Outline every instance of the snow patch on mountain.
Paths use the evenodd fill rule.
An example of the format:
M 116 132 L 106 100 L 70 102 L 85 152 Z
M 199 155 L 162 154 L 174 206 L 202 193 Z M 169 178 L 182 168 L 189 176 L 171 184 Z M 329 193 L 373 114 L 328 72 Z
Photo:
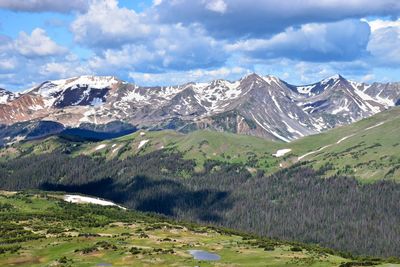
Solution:
M 150 140 L 144 140 L 140 141 L 139 146 L 138 144 L 138 149 L 140 149 L 147 144 Z
M 261 78 L 265 79 L 263 80 L 265 81 L 270 85 L 275 85 L 273 84 L 277 85 L 281 83 L 281 80 L 280 79 L 276 77 L 271 75 L 268 75 Z
M 342 112 L 349 112 L 350 110 L 348 104 L 349 104 L 347 99 L 344 99 L 344 101 L 343 105 L 338 107 L 330 113 L 334 115 L 335 115 Z
M 72 203 L 81 204 L 94 204 L 104 206 L 115 206 L 125 210 L 127 209 L 114 203 L 109 201 L 99 199 L 99 198 L 88 197 L 84 196 L 76 195 L 64 195 L 64 201 Z
M 93 88 L 103 88 L 111 86 L 121 81 L 114 76 L 78 76 L 80 77 L 76 77 L 68 79 L 63 79 L 57 80 L 50 82 L 62 88 L 66 88 L 78 85 L 88 85 Z
M 240 81 L 233 82 L 222 80 L 216 80 L 209 84 L 205 83 L 197 83 L 192 86 L 193 90 L 195 93 L 195 97 L 202 106 L 206 109 L 208 114 L 209 114 L 224 110 L 224 106 L 226 106 L 228 101 L 234 100 L 242 95 L 242 91 L 239 86 L 240 86 Z M 203 104 L 208 102 L 208 105 Z
M 15 97 L 16 96 L 12 93 L 6 90 L 0 88 L 0 104 L 5 104 L 14 99 Z
M 99 89 L 110 88 L 114 85 L 121 82 L 113 76 L 81 76 L 72 78 L 49 81 L 45 82 L 38 86 L 25 91 L 25 94 L 35 94 L 44 97 L 46 107 L 51 107 L 57 102 L 63 101 L 66 90 L 76 90 L 80 88 L 86 88 L 79 98 L 73 103 L 70 105 L 77 105 L 84 99 L 90 96 L 92 89 Z M 99 104 L 98 98 L 94 104 L 94 105 Z
M 278 150 L 275 154 L 272 155 L 276 157 L 281 157 L 292 151 L 292 149 L 280 149 L 282 150 Z
M 388 107 L 396 106 L 395 105 L 395 101 L 391 99 L 387 98 L 385 98 L 381 97 L 379 94 L 375 96 L 375 99 L 380 103 Z
M 148 100 L 151 98 L 147 95 L 141 94 L 137 91 L 137 88 L 134 89 L 126 94 L 122 99 L 122 102 L 131 102 L 131 101 L 135 102 L 148 103 Z
M 94 149 L 97 151 L 103 149 L 107 146 L 106 144 L 102 144 L 98 146 Z
M 8 102 L 9 98 L 9 96 L 7 95 L 0 95 L 0 104 L 6 104 Z

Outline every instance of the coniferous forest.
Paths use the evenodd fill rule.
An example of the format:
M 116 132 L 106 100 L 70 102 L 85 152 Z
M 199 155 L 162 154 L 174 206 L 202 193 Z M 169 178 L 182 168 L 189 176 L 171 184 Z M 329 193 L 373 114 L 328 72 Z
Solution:
M 83 193 L 109 199 L 137 210 L 162 214 L 175 218 L 227 227 L 274 238 L 314 243 L 342 251 L 348 251 L 355 254 L 375 256 L 400 256 L 400 211 L 398 207 L 400 200 L 400 185 L 393 182 L 385 181 L 369 184 L 361 184 L 352 178 L 346 177 L 321 178 L 330 167 L 327 165 L 316 171 L 300 164 L 268 176 L 260 172 L 251 174 L 244 166 L 211 161 L 205 162 L 205 170 L 200 173 L 195 171 L 193 161 L 183 159 L 181 154 L 171 151 L 155 152 L 148 154 L 131 157 L 125 160 L 106 160 L 101 157 L 72 156 L 64 152 L 59 151 L 54 153 L 19 158 L 0 163 L 0 188 L 10 190 L 34 189 Z

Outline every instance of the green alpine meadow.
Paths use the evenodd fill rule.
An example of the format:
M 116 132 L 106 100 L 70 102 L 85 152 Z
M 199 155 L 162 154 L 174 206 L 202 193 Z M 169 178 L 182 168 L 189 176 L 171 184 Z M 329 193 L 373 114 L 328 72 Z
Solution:
M 90 204 L 73 204 L 63 201 L 64 194 L 47 192 L 1 192 L 0 198 L 1 204 L 0 215 L 1 219 L 0 228 L 1 233 L 0 262 L 1 266 L 196 266 L 215 266 L 212 261 L 194 259 L 189 251 L 207 251 L 219 256 L 218 266 L 367 266 L 396 266 L 398 260 L 363 257 L 354 257 L 347 254 L 313 245 L 267 239 L 218 227 L 205 226 L 179 221 L 173 221 L 165 217 L 125 210 L 118 207 L 107 207 Z

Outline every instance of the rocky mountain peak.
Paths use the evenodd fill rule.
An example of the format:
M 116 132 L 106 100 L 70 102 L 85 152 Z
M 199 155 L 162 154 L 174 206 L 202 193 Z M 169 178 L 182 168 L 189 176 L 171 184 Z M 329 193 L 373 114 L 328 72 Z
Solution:
M 263 80 L 263 78 L 259 75 L 255 73 L 251 73 L 249 74 L 248 74 L 241 78 L 240 81 L 244 82 L 245 81 L 250 81 Z

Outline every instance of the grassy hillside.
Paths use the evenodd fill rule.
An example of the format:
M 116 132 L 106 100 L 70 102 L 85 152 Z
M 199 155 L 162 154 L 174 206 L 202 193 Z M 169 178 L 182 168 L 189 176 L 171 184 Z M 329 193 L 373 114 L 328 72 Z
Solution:
M 400 137 L 399 133 L 400 125 L 400 108 L 394 108 L 348 126 L 337 128 L 322 134 L 311 136 L 298 140 L 287 145 L 293 151 L 285 159 L 287 164 L 297 161 L 299 157 L 303 161 L 311 161 L 311 165 L 316 168 L 327 164 L 331 165 L 327 175 L 337 174 L 354 176 L 360 180 L 365 182 L 369 182 L 379 180 L 393 180 L 400 181 Z
M 215 160 L 230 163 L 238 163 L 246 165 L 251 169 L 259 168 L 271 172 L 278 170 L 278 160 L 272 155 L 282 144 L 255 137 L 210 131 L 205 131 L 197 131 L 186 135 L 172 131 L 156 131 L 148 132 L 142 131 L 119 138 L 95 143 L 82 143 L 70 141 L 57 137 L 51 137 L 47 139 L 27 142 L 15 145 L 0 151 L 0 160 L 7 160 L 18 157 L 50 153 L 56 150 L 60 150 L 69 153 L 73 156 L 82 155 L 86 155 L 96 157 L 104 157 L 108 159 L 118 159 L 122 160 L 133 156 L 146 154 L 160 150 L 172 150 L 181 152 L 187 160 L 195 160 L 197 172 L 204 170 L 204 162 L 207 160 Z
M 185 159 L 196 161 L 196 171 L 204 171 L 204 163 L 208 160 L 215 160 L 227 163 L 238 163 L 247 167 L 249 171 L 255 173 L 257 169 L 262 170 L 267 174 L 272 174 L 283 167 L 287 167 L 299 161 L 309 161 L 309 165 L 316 169 L 329 164 L 326 175 L 344 175 L 353 176 L 361 181 L 368 182 L 379 180 L 391 180 L 400 181 L 400 140 L 398 132 L 400 125 L 400 108 L 395 108 L 347 126 L 340 127 L 324 133 L 303 138 L 290 143 L 274 142 L 255 137 L 210 131 L 196 131 L 186 135 L 172 131 L 164 131 L 150 132 L 142 131 L 119 138 L 96 143 L 82 143 L 71 141 L 56 137 L 19 144 L 0 150 L 0 161 L 8 160 L 19 156 L 36 155 L 60 150 L 73 156 L 84 155 L 122 160 L 133 156 L 147 154 L 155 151 L 166 150 L 172 150 L 181 152 Z M 281 149 L 291 149 L 290 153 L 278 158 L 272 155 Z
M 72 204 L 62 201 L 63 195 L 54 193 L 20 193 L 0 192 L 0 266 L 149 266 L 290 266 L 372 266 L 400 266 L 395 260 L 385 260 L 361 258 L 355 259 L 344 258 L 333 251 L 317 247 L 255 238 L 221 229 L 175 222 L 130 211 L 125 211 L 116 207 L 103 207 L 90 204 Z M 220 260 L 212 261 L 196 260 L 189 254 L 189 250 L 203 250 L 220 256 Z

